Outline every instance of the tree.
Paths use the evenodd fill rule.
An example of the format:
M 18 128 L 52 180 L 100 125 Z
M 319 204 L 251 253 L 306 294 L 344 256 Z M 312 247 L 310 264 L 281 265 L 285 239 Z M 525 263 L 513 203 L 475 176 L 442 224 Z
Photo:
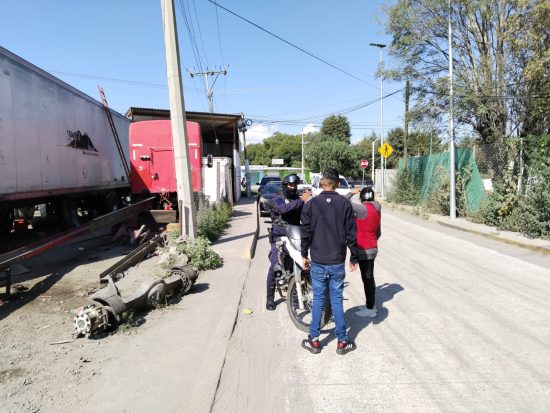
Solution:
M 323 136 L 339 140 L 347 143 L 348 144 L 350 143 L 351 131 L 350 125 L 348 120 L 346 117 L 339 115 L 337 116 L 333 115 L 324 119 L 320 132 Z
M 352 147 L 345 142 L 334 139 L 329 139 L 317 143 L 316 145 L 307 145 L 305 152 L 307 156 L 307 163 L 312 171 L 320 172 L 324 171 L 327 167 L 332 167 L 337 169 L 340 174 L 348 176 L 353 169 L 359 166 L 354 164 L 356 163 L 356 155 Z
M 495 142 L 504 147 L 504 140 L 510 133 L 509 125 L 514 125 L 520 135 L 526 133 L 522 128 L 534 130 L 543 126 L 548 128 L 548 98 L 533 101 L 532 97 L 541 86 L 548 93 L 547 67 L 550 60 L 548 28 L 548 0 L 462 0 L 452 2 L 451 17 L 453 28 L 453 56 L 456 120 L 460 123 L 470 125 L 477 133 L 480 141 L 490 143 Z M 416 100 L 412 115 L 430 116 L 441 120 L 449 105 L 448 82 L 448 72 L 447 19 L 449 15 L 448 0 L 397 0 L 396 4 L 388 8 L 387 32 L 394 38 L 389 52 L 400 64 L 396 69 L 384 71 L 384 75 L 399 80 L 411 79 Z M 527 121 L 532 113 L 537 115 L 531 122 Z M 539 111 L 529 109 L 533 104 Z
M 537 135 L 550 135 L 550 83 L 548 79 L 548 69 L 550 65 L 550 3 L 545 0 L 521 0 L 522 12 L 516 14 L 510 20 L 510 37 L 511 51 L 515 61 L 510 62 L 523 70 L 515 72 L 516 76 L 511 80 L 516 91 L 517 103 L 513 102 L 515 108 L 518 112 L 515 128 L 520 136 Z
M 271 159 L 270 155 L 267 150 L 267 149 L 263 143 L 258 143 L 256 144 L 251 144 L 247 145 L 247 153 L 250 164 L 259 165 L 271 165 Z
M 408 143 L 408 150 L 409 156 L 423 156 L 432 153 L 440 152 L 443 148 L 440 138 L 435 131 L 425 132 L 417 130 L 409 132 Z M 387 160 L 387 167 L 392 168 L 396 167 L 400 158 L 402 158 L 404 154 L 404 130 L 401 128 L 394 128 L 389 131 L 386 140 L 393 147 L 393 153 Z
M 370 136 L 366 136 L 351 147 L 355 155 L 355 159 L 354 163 L 357 167 L 353 169 L 349 175 L 353 178 L 358 178 L 362 176 L 362 171 L 360 167 L 360 162 L 363 158 L 369 161 L 369 171 L 371 170 L 370 168 L 380 168 L 380 156 L 378 150 L 380 147 L 380 142 L 378 137 L 373 131 Z M 373 140 L 375 143 L 374 149 L 375 153 L 375 164 L 371 166 L 372 162 L 372 146 Z
M 271 165 L 273 159 L 283 159 L 283 166 L 293 167 L 297 167 L 301 165 L 301 135 L 292 135 L 276 132 L 275 134 L 267 138 L 261 143 L 247 145 L 247 153 L 251 164 L 260 165 Z

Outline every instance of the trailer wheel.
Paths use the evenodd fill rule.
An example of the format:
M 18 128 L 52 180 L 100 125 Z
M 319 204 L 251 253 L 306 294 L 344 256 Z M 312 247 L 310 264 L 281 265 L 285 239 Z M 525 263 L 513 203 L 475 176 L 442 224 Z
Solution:
M 26 206 L 17 208 L 14 211 L 14 215 L 16 219 L 24 219 L 28 222 L 30 222 L 34 217 L 34 213 L 35 209 L 34 205 L 30 206 Z
M 10 208 L 5 208 L 7 207 L 1 208 L 0 206 L 0 234 L 4 234 L 2 235 L 8 234 L 11 232 L 13 225 L 13 218 L 12 209 Z
M 71 198 L 67 197 L 60 200 L 59 206 L 61 213 L 62 218 L 64 223 L 67 228 L 73 228 L 81 226 L 81 221 L 76 206 L 74 202 Z
M 118 196 L 116 192 L 117 191 L 109 191 L 103 198 L 101 206 L 101 214 L 105 214 L 116 211 L 119 207 L 119 203 Z

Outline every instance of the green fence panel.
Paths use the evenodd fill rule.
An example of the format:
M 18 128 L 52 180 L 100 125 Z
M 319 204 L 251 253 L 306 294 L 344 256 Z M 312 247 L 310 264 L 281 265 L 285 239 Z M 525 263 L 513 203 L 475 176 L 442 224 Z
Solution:
M 414 181 L 420 189 L 421 200 L 426 200 L 429 196 L 430 192 L 434 190 L 439 189 L 442 184 L 442 178 L 448 177 L 449 165 L 449 152 L 443 152 L 431 155 L 409 158 L 407 161 L 408 169 L 413 173 Z M 470 176 L 465 186 L 466 198 L 466 206 L 468 214 L 475 214 L 479 209 L 482 202 L 486 199 L 486 195 L 480 173 L 478 169 L 471 149 L 465 148 L 456 150 L 456 165 L 458 173 L 464 174 L 469 170 Z M 403 169 L 403 160 L 399 160 L 399 169 Z

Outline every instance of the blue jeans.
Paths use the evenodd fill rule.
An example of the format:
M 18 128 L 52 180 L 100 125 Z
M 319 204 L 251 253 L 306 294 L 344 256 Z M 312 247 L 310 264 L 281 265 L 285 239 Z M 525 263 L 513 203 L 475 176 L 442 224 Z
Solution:
M 324 265 L 312 262 L 310 272 L 312 283 L 313 294 L 312 315 L 312 320 L 310 326 L 310 337 L 313 338 L 319 337 L 320 333 L 320 326 L 327 285 L 328 284 L 330 301 L 336 326 L 335 333 L 339 341 L 348 341 L 346 330 L 343 306 L 343 293 L 345 273 L 345 264 Z

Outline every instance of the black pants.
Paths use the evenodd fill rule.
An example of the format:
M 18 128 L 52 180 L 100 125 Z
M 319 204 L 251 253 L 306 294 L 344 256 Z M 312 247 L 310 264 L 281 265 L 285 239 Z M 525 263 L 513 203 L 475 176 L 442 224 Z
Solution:
M 270 251 L 268 255 L 270 265 L 267 276 L 267 280 L 266 281 L 267 287 L 274 288 L 275 288 L 276 285 L 275 280 L 274 267 L 278 262 L 278 250 L 276 246 L 276 239 L 275 242 L 271 243 Z
M 367 309 L 373 309 L 375 304 L 375 287 L 376 289 L 375 281 L 373 273 L 374 267 L 374 259 L 369 259 L 365 260 L 359 260 L 359 265 L 361 273 L 361 277 L 363 282 L 365 295 L 366 299 L 366 305 Z

